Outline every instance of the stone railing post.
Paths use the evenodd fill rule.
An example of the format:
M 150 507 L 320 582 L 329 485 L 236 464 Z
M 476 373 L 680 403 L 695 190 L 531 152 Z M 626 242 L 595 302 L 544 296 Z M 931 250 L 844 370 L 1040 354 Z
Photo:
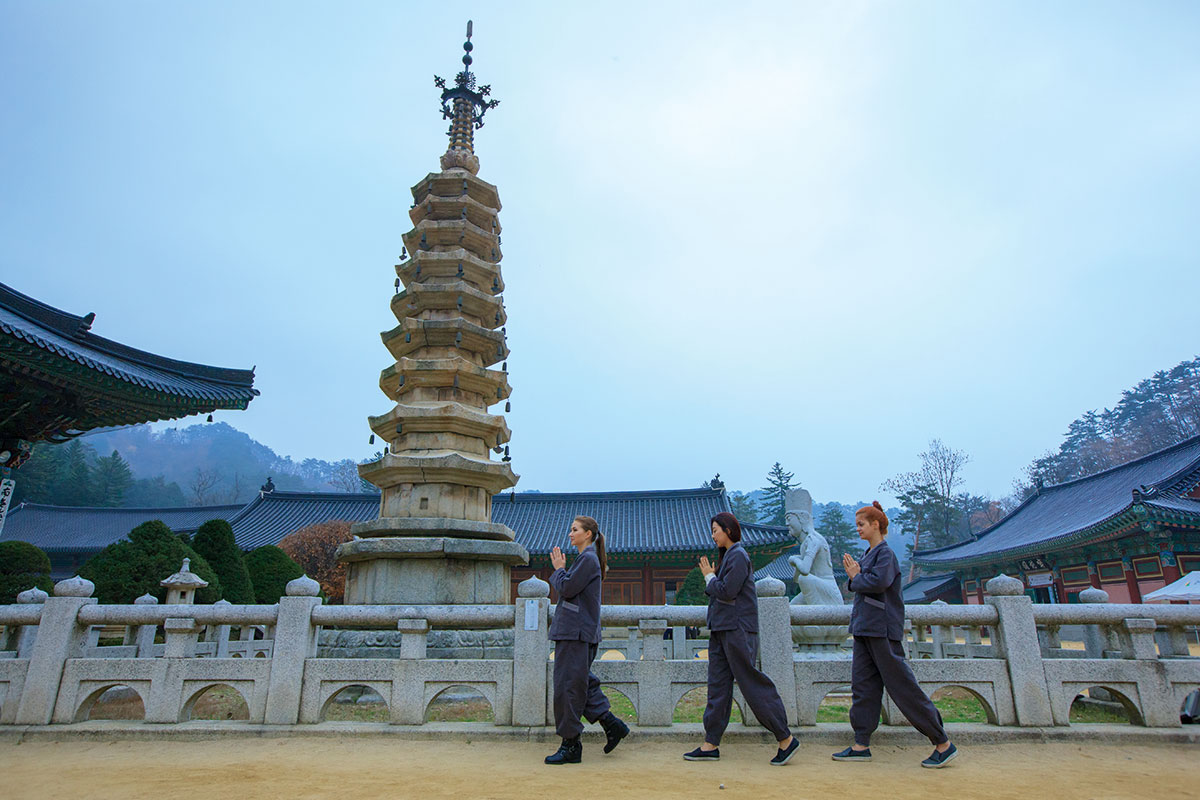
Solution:
M 322 603 L 319 597 L 320 585 L 305 575 L 289 582 L 286 587 L 286 594 L 279 601 L 264 721 L 268 724 L 295 724 L 298 719 L 305 663 L 308 658 L 315 657 L 318 633 L 311 621 L 312 609 Z
M 198 625 L 193 618 L 166 618 L 163 624 L 165 643 L 161 678 L 153 683 L 145 705 L 145 721 L 149 723 L 175 723 L 180 721 L 180 708 L 183 685 L 184 662 L 195 657 L 198 637 L 204 626 Z
M 1089 658 L 1100 659 L 1105 657 L 1105 652 L 1108 648 L 1108 636 L 1101 626 L 1093 624 L 1084 625 L 1084 649 Z M 1081 604 L 1108 604 L 1109 596 L 1106 591 L 1095 588 L 1084 589 L 1079 594 L 1079 600 Z
M 229 642 L 232 626 L 227 623 L 219 623 L 207 627 L 205 634 L 206 641 L 215 643 L 210 656 L 216 658 L 225 658 L 229 656 Z M 215 602 L 213 607 L 231 607 L 232 603 L 223 599 Z
M 672 633 L 671 658 L 678 660 L 688 659 L 687 630 L 686 626 L 672 626 Z
M 1024 586 L 1021 581 L 1002 574 L 987 581 L 985 603 L 996 608 L 998 619 L 995 634 L 997 655 L 1007 661 L 1018 725 L 1025 727 L 1046 726 L 1053 724 L 1048 690 L 1031 599 L 1024 594 Z
M 21 626 L 17 633 L 17 637 L 15 642 L 16 658 L 21 659 L 29 659 L 32 652 L 38 629 L 37 625 Z M 17 599 L 18 604 L 45 604 L 49 596 L 45 591 L 35 587 L 18 594 Z
M 1157 651 L 1154 634 L 1157 626 L 1154 619 L 1124 619 L 1120 636 L 1122 643 L 1123 658 L 1137 660 L 1157 660 Z
M 165 640 L 164 657 L 178 659 L 191 658 L 195 656 L 198 637 L 203 627 L 196 624 L 195 620 L 190 618 L 167 618 L 163 624 Z
M 514 609 L 513 688 L 512 725 L 517 726 L 541 727 L 548 724 L 548 653 L 549 649 L 548 630 L 549 584 L 535 575 L 518 584 L 518 599 Z
M 931 638 L 932 648 L 931 659 L 943 659 L 947 657 L 945 649 L 946 645 L 952 645 L 956 643 L 953 628 L 947 625 L 933 624 L 931 628 Z M 949 604 L 941 600 L 935 600 L 929 605 L 939 608 L 947 608 Z
M 137 626 L 134 642 L 137 648 L 137 658 L 153 658 L 157 626 L 153 624 Z M 157 598 L 147 593 L 135 599 L 134 605 L 153 605 L 158 604 Z
M 399 658 L 408 660 L 425 659 L 427 654 L 428 633 L 430 629 L 429 620 L 405 618 L 398 620 L 397 629 L 401 634 L 400 651 Z
M 663 636 L 668 627 L 667 620 L 648 619 L 639 621 L 638 629 L 642 639 L 642 660 L 649 661 L 663 661 L 665 657 L 666 641 Z
M 91 596 L 96 586 L 88 580 L 76 576 L 56 583 L 53 597 L 46 598 L 37 635 L 30 653 L 29 663 L 15 721 L 18 725 L 45 725 L 50 722 L 59 689 L 66 659 L 78 656 L 86 631 L 77 621 L 80 607 L 98 602 Z
M 768 577 L 755 582 L 758 599 L 760 657 L 762 670 L 774 683 L 787 712 L 787 720 L 790 725 L 799 725 L 799 719 L 791 622 L 790 603 L 785 594 L 785 584 L 777 579 Z
M 1138 692 L 1144 724 L 1148 727 L 1177 727 L 1181 724 L 1178 705 L 1164 666 L 1159 660 L 1155 639 L 1157 624 L 1155 620 L 1143 618 L 1130 618 L 1124 620 L 1120 628 L 1120 635 L 1124 658 L 1141 662 L 1149 668 L 1138 682 Z

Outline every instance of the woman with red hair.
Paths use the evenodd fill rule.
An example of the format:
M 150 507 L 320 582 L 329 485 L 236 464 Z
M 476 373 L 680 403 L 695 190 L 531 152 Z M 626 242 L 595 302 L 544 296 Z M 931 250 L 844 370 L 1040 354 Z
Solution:
M 861 762 L 870 761 L 869 739 L 879 723 L 884 688 L 911 724 L 935 745 L 935 751 L 921 763 L 924 768 L 942 768 L 958 754 L 946 735 L 940 713 L 920 687 L 906 660 L 902 646 L 904 610 L 901 588 L 901 575 L 897 559 L 885 540 L 889 521 L 879 502 L 856 511 L 855 522 L 859 537 L 868 542 L 869 548 L 860 563 L 848 554 L 843 554 L 843 564 L 849 579 L 847 587 L 855 594 L 849 627 L 853 640 L 851 725 L 854 733 L 855 744 L 831 756 L 838 761 Z

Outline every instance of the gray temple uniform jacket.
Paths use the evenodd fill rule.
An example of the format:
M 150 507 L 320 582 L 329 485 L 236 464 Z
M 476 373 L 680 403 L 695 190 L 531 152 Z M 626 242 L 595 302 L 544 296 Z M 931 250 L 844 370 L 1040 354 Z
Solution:
M 584 549 L 567 569 L 556 569 L 548 581 L 559 596 L 549 634 L 549 639 L 554 641 L 577 640 L 599 645 L 601 638 L 600 610 L 601 606 L 601 569 L 594 547 L 590 545 Z
M 710 598 L 706 622 L 711 632 L 708 667 L 708 699 L 703 718 L 706 742 L 718 746 L 727 726 L 732 708 L 732 692 L 735 679 L 756 718 L 781 742 L 789 736 L 785 709 L 774 684 L 756 665 L 758 650 L 758 604 L 750 557 L 739 543 L 735 543 L 721 558 L 714 578 L 706 583 L 705 592 Z
M 902 641 L 904 610 L 900 578 L 901 574 L 896 556 L 884 540 L 878 545 L 868 550 L 860 562 L 861 573 L 849 581 L 848 588 L 855 593 L 852 610 L 850 629 L 851 635 L 880 637 L 895 641 Z
M 901 574 L 895 554 L 884 540 L 867 551 L 860 563 L 861 573 L 846 584 L 855 594 L 851 615 L 850 632 L 854 637 L 852 669 L 852 705 L 849 716 L 857 745 L 867 746 L 880 718 L 883 692 L 885 688 L 903 715 L 935 745 L 947 740 L 940 713 L 921 689 L 905 657 L 902 645 L 904 610 L 901 588 Z
M 549 580 L 559 598 L 548 637 L 556 642 L 553 672 L 553 703 L 557 732 L 564 739 L 575 739 L 583 732 L 581 716 L 592 722 L 598 721 L 611 707 L 601 689 L 599 679 L 589 671 L 601 639 L 600 615 L 602 588 L 602 575 L 598 557 L 592 545 L 582 550 L 568 569 L 556 569 Z

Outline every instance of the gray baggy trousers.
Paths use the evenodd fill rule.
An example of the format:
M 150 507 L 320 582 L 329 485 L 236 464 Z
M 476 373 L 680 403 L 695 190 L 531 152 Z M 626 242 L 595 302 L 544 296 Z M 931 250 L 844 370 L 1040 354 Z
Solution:
M 705 740 L 714 746 L 718 746 L 730 719 L 733 697 L 733 684 L 735 680 L 752 712 L 759 722 L 773 734 L 778 742 L 790 736 L 783 703 L 773 682 L 755 666 L 758 652 L 758 634 L 738 630 L 711 632 L 709 643 L 707 685 L 707 703 L 703 716 Z
M 580 720 L 581 716 L 593 724 L 610 709 L 609 701 L 600 689 L 600 680 L 589 670 L 598 648 L 597 644 L 574 640 L 555 641 L 553 680 L 553 703 L 557 734 L 564 739 L 574 739 L 582 734 L 583 726 Z
M 920 687 L 905 657 L 901 643 L 882 637 L 855 636 L 854 637 L 852 673 L 852 705 L 849 715 L 856 744 L 869 747 L 871 735 L 879 724 L 884 688 L 908 721 L 935 745 L 947 742 L 947 738 L 940 713 Z

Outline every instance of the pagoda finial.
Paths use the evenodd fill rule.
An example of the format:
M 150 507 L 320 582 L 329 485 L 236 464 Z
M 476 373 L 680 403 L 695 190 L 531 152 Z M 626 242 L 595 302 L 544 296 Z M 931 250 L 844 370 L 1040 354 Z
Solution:
M 469 20 L 467 24 L 467 38 L 463 45 L 464 54 L 462 58 L 464 69 L 456 75 L 454 87 L 447 88 L 445 80 L 435 75 L 435 86 L 443 90 L 441 96 L 443 117 L 451 120 L 448 136 L 450 140 L 447 152 L 440 158 L 443 169 L 462 168 L 473 174 L 478 172 L 479 162 L 473 151 L 473 140 L 474 130 L 483 126 L 483 118 L 487 110 L 497 106 L 500 101 L 490 98 L 491 88 L 489 84 L 476 88 L 476 76 L 469 71 L 473 60 L 471 53 L 474 47 L 472 43 L 473 23 Z

